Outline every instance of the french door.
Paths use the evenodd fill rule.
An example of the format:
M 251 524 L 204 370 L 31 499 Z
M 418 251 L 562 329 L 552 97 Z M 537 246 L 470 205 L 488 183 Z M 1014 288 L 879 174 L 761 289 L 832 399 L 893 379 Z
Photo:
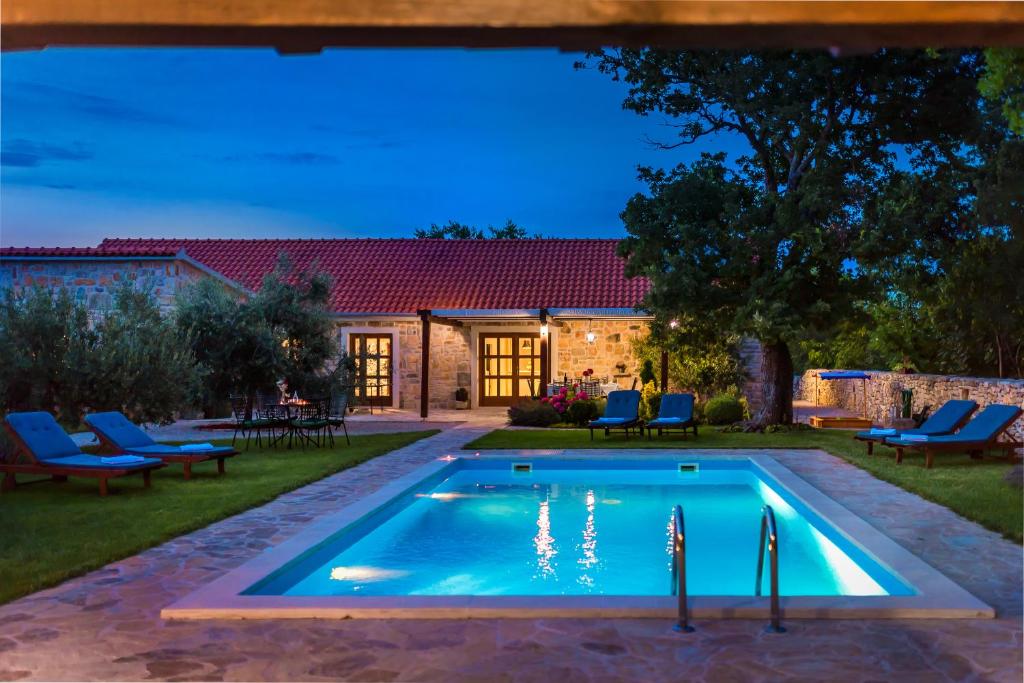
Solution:
M 508 406 L 526 398 L 540 395 L 542 373 L 540 336 L 535 333 L 482 333 L 479 337 L 478 366 L 479 370 L 479 406 Z
M 393 357 L 393 334 L 363 333 L 350 333 L 349 338 L 350 352 L 357 366 L 357 385 L 354 390 L 357 401 L 364 405 L 391 406 L 393 402 L 392 381 Z

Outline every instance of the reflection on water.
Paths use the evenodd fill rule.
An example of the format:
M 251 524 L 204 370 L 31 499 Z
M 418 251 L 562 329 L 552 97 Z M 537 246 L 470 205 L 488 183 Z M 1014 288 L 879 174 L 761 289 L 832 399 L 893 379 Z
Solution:
M 596 546 L 597 542 L 597 534 L 595 522 L 595 495 L 593 490 L 588 490 L 585 500 L 587 517 L 583 531 L 582 556 L 578 561 L 580 568 L 580 573 L 577 580 L 580 584 L 592 587 L 594 583 L 593 577 L 586 571 L 597 564 Z
M 552 560 L 557 553 L 555 546 L 555 540 L 551 533 L 550 502 L 546 500 L 539 503 L 537 523 L 538 530 L 534 540 L 537 557 L 537 566 L 542 576 L 555 576 L 555 569 Z

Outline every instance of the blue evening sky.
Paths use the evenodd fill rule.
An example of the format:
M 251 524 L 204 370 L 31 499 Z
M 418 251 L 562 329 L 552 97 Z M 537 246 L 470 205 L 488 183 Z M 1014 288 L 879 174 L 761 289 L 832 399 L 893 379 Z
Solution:
M 316 56 L 280 56 L 271 50 L 52 49 L 2 54 L 2 174 L 0 188 L 0 244 L 7 246 L 95 245 L 102 237 L 293 237 L 410 236 L 415 228 L 454 220 L 482 226 L 513 220 L 531 231 L 553 236 L 612 237 L 624 234 L 619 215 L 628 197 L 642 188 L 636 180 L 637 164 L 667 167 L 724 147 L 731 156 L 742 149 L 733 138 L 720 138 L 671 152 L 654 149 L 646 139 L 672 140 L 663 116 L 640 117 L 621 108 L 625 86 L 593 70 L 575 71 L 572 64 L 582 55 L 548 50 L 330 50 Z

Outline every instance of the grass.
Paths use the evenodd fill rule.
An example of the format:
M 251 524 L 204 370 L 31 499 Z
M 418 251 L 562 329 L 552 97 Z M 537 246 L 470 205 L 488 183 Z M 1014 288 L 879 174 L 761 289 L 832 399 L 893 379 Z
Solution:
M 0 538 L 0 603 L 37 591 L 272 500 L 282 494 L 411 443 L 438 430 L 390 434 L 352 436 L 352 446 L 344 446 L 344 438 L 335 449 L 279 450 L 253 448 L 228 461 L 226 475 L 217 476 L 215 462 L 196 465 L 190 482 L 183 479 L 181 466 L 169 466 L 153 473 L 152 489 L 144 489 L 140 475 L 110 481 L 111 495 L 101 499 L 95 479 L 72 478 L 63 484 L 36 478 L 37 483 L 19 485 L 32 479 L 21 475 L 17 489 L 0 496 L 0 518 L 4 526 Z
M 495 430 L 466 445 L 467 449 L 663 448 L 669 447 L 716 448 L 761 448 L 820 449 L 842 458 L 882 479 L 944 506 L 1018 543 L 1022 542 L 1024 522 L 1024 496 L 1021 489 L 1010 485 L 1004 478 L 1010 468 L 1003 459 L 989 458 L 974 461 L 965 455 L 939 455 L 932 470 L 923 469 L 923 456 L 907 452 L 902 465 L 896 465 L 893 449 L 875 447 L 875 455 L 867 457 L 865 444 L 853 440 L 850 431 L 812 430 L 772 433 L 723 433 L 705 427 L 697 439 L 668 435 L 650 441 L 633 437 L 627 441 L 620 435 L 606 438 L 599 434 L 590 442 L 588 430 Z

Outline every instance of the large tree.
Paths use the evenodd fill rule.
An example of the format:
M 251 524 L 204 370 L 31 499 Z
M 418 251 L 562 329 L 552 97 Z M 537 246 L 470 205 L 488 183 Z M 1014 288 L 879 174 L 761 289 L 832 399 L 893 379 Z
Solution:
M 714 134 L 727 133 L 744 141 L 748 150 L 730 161 L 723 153 L 701 155 L 697 161 L 667 170 L 639 169 L 649 191 L 632 197 L 622 215 L 629 235 L 620 245 L 630 274 L 648 276 L 652 285 L 645 304 L 661 318 L 703 319 L 725 331 L 757 337 L 764 349 L 762 406 L 754 425 L 792 421 L 792 363 L 790 343 L 831 330 L 852 313 L 852 302 L 866 298 L 876 283 L 856 261 L 867 238 L 876 250 L 883 246 L 863 223 L 863 206 L 895 173 L 898 146 L 910 148 L 932 143 L 950 144 L 976 125 L 974 103 L 980 59 L 977 53 L 906 51 L 887 51 L 838 59 L 818 51 L 669 51 L 654 49 L 623 49 L 593 54 L 598 69 L 629 84 L 624 107 L 643 115 L 658 113 L 669 116 L 679 138 L 661 143 L 666 148 L 690 144 Z

